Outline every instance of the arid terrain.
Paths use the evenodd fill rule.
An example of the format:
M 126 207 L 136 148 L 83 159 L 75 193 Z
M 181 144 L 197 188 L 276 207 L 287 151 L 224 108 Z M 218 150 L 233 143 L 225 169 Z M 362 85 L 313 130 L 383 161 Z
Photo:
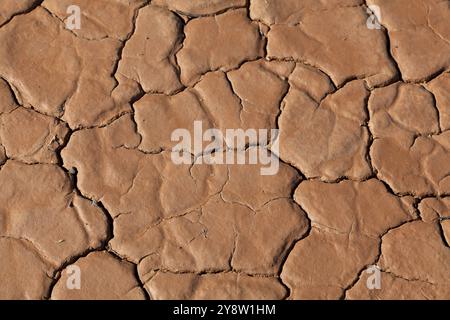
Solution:
M 0 0 L 0 299 L 450 299 L 450 0 Z M 206 148 L 210 132 L 259 132 L 267 135 L 246 138 L 242 146 L 226 137 L 220 147 Z M 180 146 L 177 133 L 194 134 L 194 140 Z M 254 152 L 258 161 L 241 163 L 233 157 L 250 158 Z M 205 134 L 195 139 L 198 123 Z M 174 154 L 185 156 L 182 163 L 175 162 Z M 275 171 L 265 172 L 269 159 Z

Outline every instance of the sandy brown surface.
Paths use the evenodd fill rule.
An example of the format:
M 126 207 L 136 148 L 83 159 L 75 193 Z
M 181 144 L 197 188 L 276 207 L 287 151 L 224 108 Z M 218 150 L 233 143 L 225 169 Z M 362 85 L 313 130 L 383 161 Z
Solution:
M 0 299 L 450 299 L 450 0 L 80 0 L 0 0 Z M 192 163 L 177 165 L 171 159 L 171 133 L 178 128 L 193 128 L 194 121 L 202 121 L 205 127 L 221 129 L 279 129 L 279 151 L 268 156 L 280 156 L 279 171 L 274 175 L 260 175 L 262 164 L 202 164 L 193 159 Z M 72 4 L 81 8 L 81 29 L 67 30 L 67 8 Z M 373 290 L 367 285 L 371 267 L 378 267 L 382 286 Z M 371 14 L 368 6 L 381 8 L 378 28 L 367 27 Z M 72 267 L 80 269 L 81 287 L 69 287 Z M 259 146 L 251 141 L 248 149 L 238 151 L 246 156 Z

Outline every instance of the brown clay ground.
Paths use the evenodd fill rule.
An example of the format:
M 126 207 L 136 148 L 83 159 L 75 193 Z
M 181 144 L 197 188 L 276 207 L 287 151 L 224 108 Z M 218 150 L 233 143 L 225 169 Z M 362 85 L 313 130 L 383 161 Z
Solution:
M 450 0 L 152 0 L 0 0 L 0 299 L 41 299 L 203 299 L 450 299 Z M 261 176 L 258 165 L 176 165 L 170 160 L 171 132 L 177 128 L 191 128 L 196 119 L 213 128 L 280 128 L 280 166 L 278 175 Z M 81 30 L 65 29 L 66 8 L 73 3 L 81 8 Z M 371 290 L 365 285 L 371 264 L 381 268 L 381 289 Z M 381 29 L 369 29 L 367 5 L 378 5 L 381 9 Z M 67 269 L 74 264 L 81 269 L 81 289 L 69 290 Z

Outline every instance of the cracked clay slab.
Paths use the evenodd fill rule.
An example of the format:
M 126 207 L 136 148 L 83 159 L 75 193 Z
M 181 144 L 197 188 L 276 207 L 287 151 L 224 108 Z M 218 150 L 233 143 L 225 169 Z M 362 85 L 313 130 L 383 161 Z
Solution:
M 450 299 L 450 2 L 432 0 L 0 0 L 0 299 L 79 300 L 366 300 Z

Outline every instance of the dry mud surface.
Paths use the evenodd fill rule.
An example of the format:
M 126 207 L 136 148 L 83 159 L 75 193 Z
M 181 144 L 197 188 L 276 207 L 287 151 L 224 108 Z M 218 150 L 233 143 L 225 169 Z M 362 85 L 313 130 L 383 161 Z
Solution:
M 124 0 L 0 0 L 0 299 L 450 299 L 450 1 L 436 0 Z M 279 171 L 274 175 L 260 175 L 261 165 L 173 164 L 171 133 L 178 128 L 190 128 L 196 120 L 213 129 L 279 129 Z M 68 6 L 81 7 L 81 29 L 67 30 Z M 368 288 L 368 269 L 375 264 L 380 270 L 381 288 Z M 67 285 L 74 265 L 80 270 L 81 286 L 74 289 Z M 380 8 L 379 25 L 369 29 L 368 23 L 373 15 L 367 6 Z

